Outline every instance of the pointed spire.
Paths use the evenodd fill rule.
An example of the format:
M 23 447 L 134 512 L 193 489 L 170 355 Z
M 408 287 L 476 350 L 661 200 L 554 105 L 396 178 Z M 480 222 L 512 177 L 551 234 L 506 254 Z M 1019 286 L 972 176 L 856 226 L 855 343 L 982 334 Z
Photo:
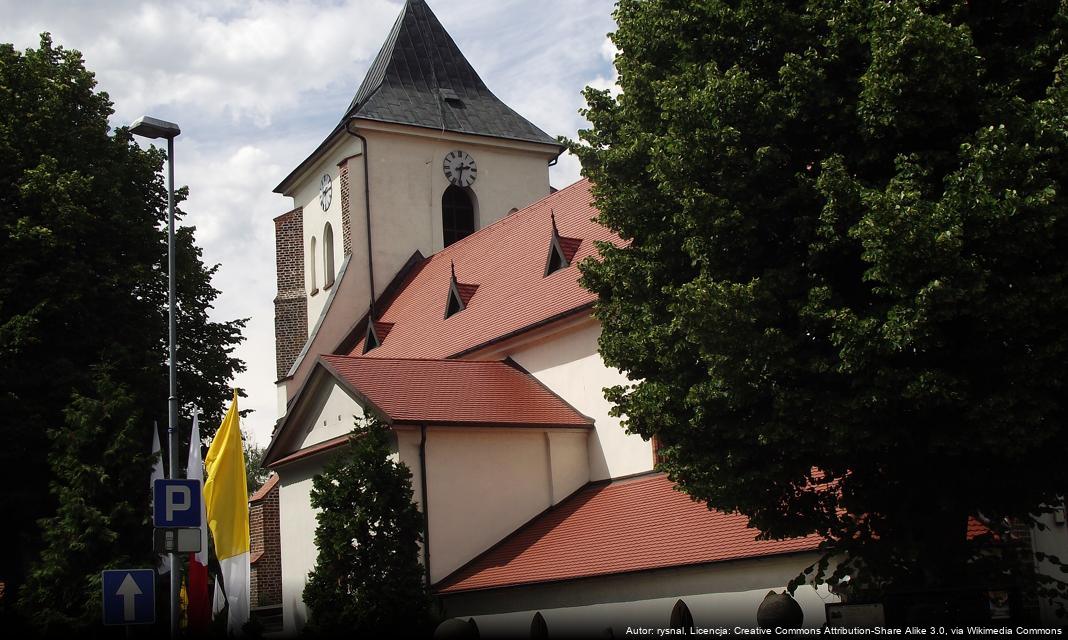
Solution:
M 548 144 L 559 147 L 559 143 L 500 101 L 486 86 L 425 2 L 421 0 L 407 0 L 383 45 L 370 67 L 343 119 L 359 118 Z

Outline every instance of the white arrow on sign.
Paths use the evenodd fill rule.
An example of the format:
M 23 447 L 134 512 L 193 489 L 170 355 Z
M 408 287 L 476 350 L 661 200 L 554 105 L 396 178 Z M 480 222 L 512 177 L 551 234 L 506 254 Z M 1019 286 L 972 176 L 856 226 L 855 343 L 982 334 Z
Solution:
M 124 606 L 124 621 L 131 621 L 135 619 L 135 597 L 143 593 L 136 583 L 131 574 L 127 573 L 124 578 L 116 594 L 123 598 Z

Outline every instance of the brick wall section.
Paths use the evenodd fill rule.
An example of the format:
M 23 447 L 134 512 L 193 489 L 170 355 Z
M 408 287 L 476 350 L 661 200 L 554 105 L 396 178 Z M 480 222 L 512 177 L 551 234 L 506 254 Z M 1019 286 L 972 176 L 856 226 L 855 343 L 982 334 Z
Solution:
M 277 295 L 275 301 L 276 379 L 283 379 L 299 354 L 307 338 L 308 327 L 307 316 L 307 300 L 305 296 L 304 270 L 303 221 L 302 208 L 297 208 L 275 218 Z
M 351 223 L 349 166 L 350 160 L 360 156 L 350 156 L 338 163 L 339 171 L 339 177 L 341 196 L 341 207 L 342 231 L 344 256 L 349 256 L 352 252 L 352 227 Z
M 250 586 L 252 607 L 278 605 L 282 603 L 281 584 L 281 566 L 279 524 L 279 488 L 276 475 L 263 487 L 268 491 L 258 491 L 250 500 L 250 557 L 256 561 L 251 565 Z

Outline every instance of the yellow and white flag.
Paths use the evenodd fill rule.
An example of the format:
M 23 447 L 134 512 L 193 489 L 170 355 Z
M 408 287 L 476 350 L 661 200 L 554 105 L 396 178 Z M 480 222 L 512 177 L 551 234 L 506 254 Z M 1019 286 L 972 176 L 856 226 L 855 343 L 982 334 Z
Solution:
M 248 621 L 250 612 L 250 545 L 248 499 L 242 441 L 239 425 L 238 398 L 235 389 L 232 403 L 208 450 L 204 463 L 206 479 L 203 490 L 207 516 L 221 570 L 222 587 L 229 608 L 228 630 L 237 635 L 242 634 L 242 626 Z

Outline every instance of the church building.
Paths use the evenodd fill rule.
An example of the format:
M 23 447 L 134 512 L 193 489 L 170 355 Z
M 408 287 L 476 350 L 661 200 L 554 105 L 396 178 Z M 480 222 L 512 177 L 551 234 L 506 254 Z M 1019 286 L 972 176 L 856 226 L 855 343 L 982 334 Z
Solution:
M 627 381 L 598 355 L 599 322 L 590 314 L 596 297 L 578 285 L 578 263 L 596 254 L 596 242 L 620 240 L 597 222 L 585 180 L 556 191 L 549 186 L 549 168 L 564 149 L 557 141 L 503 103 L 487 87 L 423 0 L 407 0 L 347 110 L 322 143 L 279 184 L 275 191 L 293 199 L 293 209 L 275 219 L 277 250 L 276 344 L 279 418 L 264 462 L 277 473 L 282 610 L 286 633 L 297 634 L 309 617 L 301 595 L 315 560 L 315 514 L 309 503 L 311 480 L 346 442 L 356 417 L 371 412 L 392 426 L 396 457 L 412 471 L 414 495 L 425 521 L 422 558 L 430 588 L 448 616 L 487 636 L 624 636 L 627 627 L 756 626 L 757 608 L 770 589 L 780 590 L 817 558 L 817 539 L 758 541 L 742 516 L 711 511 L 680 492 L 656 470 L 654 444 L 624 431 L 601 390 Z M 796 594 L 807 626 L 822 626 L 832 594 L 803 586 Z

